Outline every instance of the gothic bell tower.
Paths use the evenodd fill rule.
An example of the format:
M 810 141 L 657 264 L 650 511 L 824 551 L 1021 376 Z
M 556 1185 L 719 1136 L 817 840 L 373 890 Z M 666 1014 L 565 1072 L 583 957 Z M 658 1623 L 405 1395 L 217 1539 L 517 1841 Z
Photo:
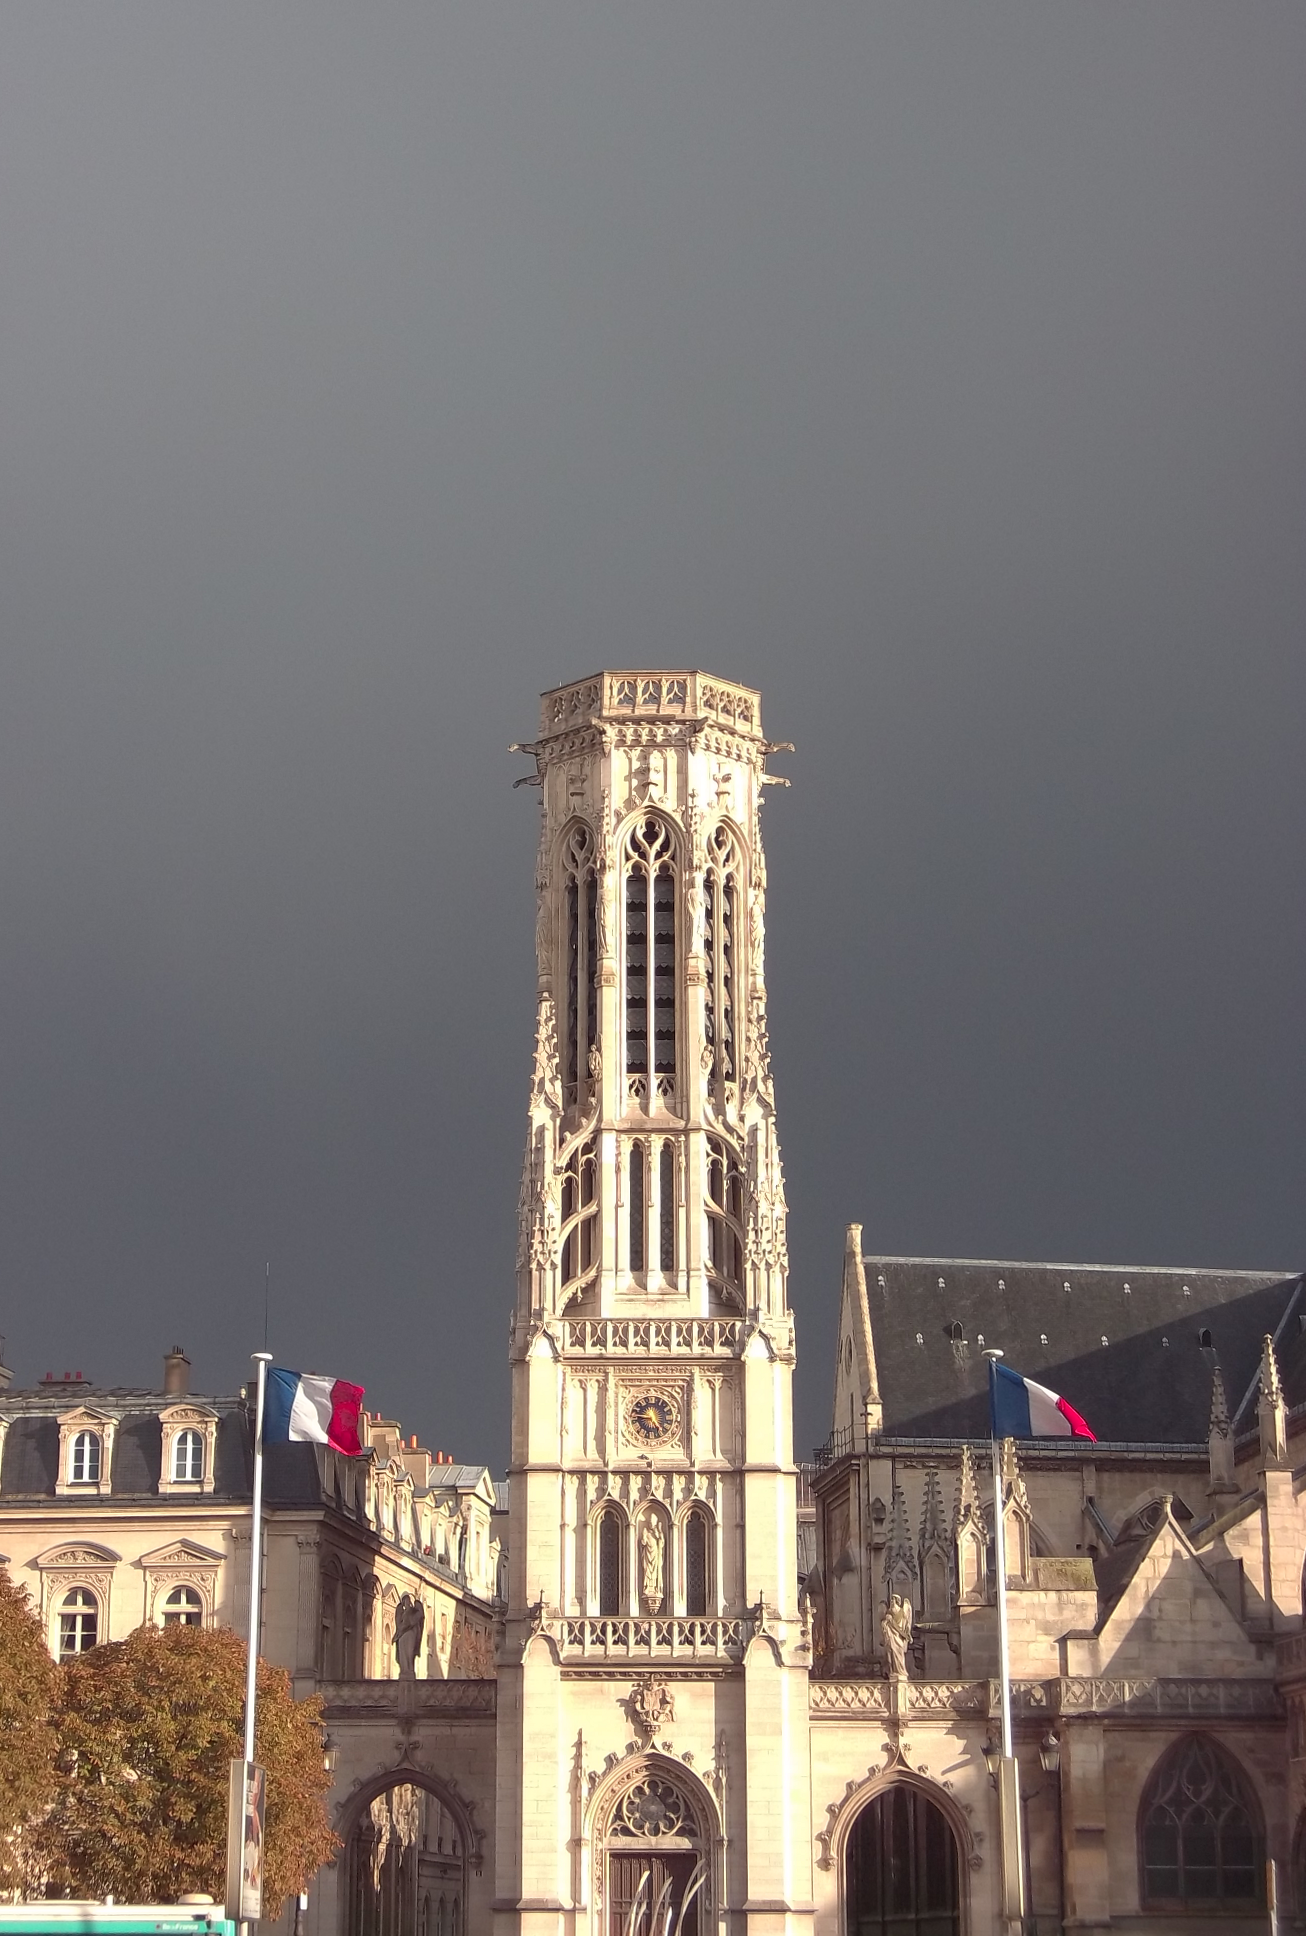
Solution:
M 785 1204 L 767 1040 L 760 812 L 767 754 L 757 692 L 696 672 L 605 672 L 544 694 L 534 756 L 541 808 L 536 925 L 538 1000 L 511 1337 L 513 1396 L 508 1617 L 499 1684 L 496 1914 L 501 1932 L 589 1936 L 624 1931 L 636 1892 L 666 1889 L 687 1936 L 809 1930 L 812 1880 L 807 1728 L 808 1639 L 799 1615 L 791 1399 L 794 1339 L 786 1292 Z

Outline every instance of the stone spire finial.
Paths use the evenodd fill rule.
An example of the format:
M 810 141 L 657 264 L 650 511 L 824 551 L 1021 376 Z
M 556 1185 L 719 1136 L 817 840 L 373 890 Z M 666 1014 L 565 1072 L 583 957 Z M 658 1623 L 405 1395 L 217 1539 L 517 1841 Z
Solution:
M 931 1466 L 927 1470 L 923 1501 L 920 1541 L 922 1551 L 936 1541 L 945 1542 L 948 1536 L 938 1467 Z
M 1208 1492 L 1211 1496 L 1233 1494 L 1238 1490 L 1234 1475 L 1234 1449 L 1231 1420 L 1221 1368 L 1216 1360 L 1212 1370 L 1212 1392 L 1208 1441 L 1210 1476 Z
M 974 1524 L 986 1535 L 987 1526 L 974 1454 L 968 1443 L 963 1448 L 954 1515 L 954 1535 L 966 1524 Z
M 914 1599 L 914 1589 L 919 1574 L 915 1543 L 910 1529 L 905 1495 L 895 1476 L 885 1557 L 886 1577 L 891 1591 L 903 1594 L 909 1601 Z
M 854 1382 L 856 1390 L 849 1392 L 849 1400 L 856 1403 L 855 1420 L 861 1427 L 856 1435 L 859 1448 L 864 1446 L 866 1439 L 883 1429 L 883 1413 L 862 1252 L 862 1225 L 848 1224 L 846 1234 L 843 1279 L 843 1309 L 839 1333 L 841 1351 L 846 1339 L 852 1349 L 852 1362 L 844 1369 Z M 842 1410 L 836 1397 L 836 1415 Z
M 1220 1366 L 1217 1360 L 1213 1367 L 1212 1382 L 1212 1395 L 1209 1428 L 1211 1435 L 1218 1434 L 1226 1438 L 1230 1435 L 1231 1424 L 1226 1392 Z
M 1262 1461 L 1267 1465 L 1281 1465 L 1287 1460 L 1286 1427 L 1286 1407 L 1272 1337 L 1267 1333 L 1263 1339 L 1260 1372 L 1260 1394 L 1258 1402 L 1258 1418 L 1260 1430 L 1260 1446 Z
M 1009 1438 L 1002 1441 L 1000 1451 L 1000 1470 L 1003 1501 L 1005 1505 L 1013 1505 L 1028 1516 L 1030 1508 L 1014 1439 Z
M 965 1445 L 962 1454 L 953 1524 L 953 1536 L 958 1599 L 964 1602 L 975 1603 L 983 1602 L 987 1589 L 987 1525 L 981 1500 L 980 1486 L 973 1453 L 970 1446 Z

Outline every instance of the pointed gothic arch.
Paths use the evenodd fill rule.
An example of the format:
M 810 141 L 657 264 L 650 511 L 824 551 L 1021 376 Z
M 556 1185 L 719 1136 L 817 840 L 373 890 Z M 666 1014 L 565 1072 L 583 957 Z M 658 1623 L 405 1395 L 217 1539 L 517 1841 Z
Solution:
M 598 963 L 600 943 L 600 893 L 596 841 L 588 822 L 573 818 L 559 832 L 557 876 L 561 901 L 559 931 L 562 954 L 558 1009 L 564 1112 L 575 1112 L 583 1107 L 591 1078 L 591 1052 L 598 1047 Z
M 656 1101 L 675 1102 L 679 1029 L 678 1020 L 680 856 L 678 835 L 670 822 L 659 814 L 645 809 L 627 826 L 621 846 L 624 1069 L 628 1101 L 651 1108 Z
M 587 1823 L 592 1851 L 595 1905 L 594 1936 L 626 1936 L 635 1903 L 645 1910 L 644 1920 L 636 1910 L 636 1927 L 643 1936 L 654 1927 L 651 1911 L 663 1904 L 655 1926 L 659 1936 L 668 1910 L 670 1936 L 706 1936 L 717 1927 L 714 1908 L 719 1896 L 723 1840 L 718 1812 L 708 1789 L 692 1772 L 669 1755 L 652 1752 L 630 1756 L 594 1794 Z
M 1210 1735 L 1195 1733 L 1181 1737 L 1160 1757 L 1144 1787 L 1137 1816 L 1140 1901 L 1144 1908 L 1178 1909 L 1189 1905 L 1210 1911 L 1223 1905 L 1255 1907 L 1263 1901 L 1265 1834 L 1263 1816 L 1253 1785 L 1234 1756 Z
M 841 1801 L 829 1807 L 827 1827 L 818 1833 L 819 1867 L 835 1870 L 838 1880 L 838 1932 L 843 1936 L 968 1936 L 971 1926 L 969 1875 L 981 1865 L 969 1823 L 951 1793 L 900 1762 L 848 1786 Z M 887 1838 L 890 1853 L 898 1855 L 897 1874 L 886 1881 L 884 1860 L 877 1869 L 876 1854 L 884 1857 Z
M 466 1903 L 469 1871 L 481 1869 L 481 1839 L 469 1808 L 452 1784 L 422 1769 L 406 1766 L 387 1770 L 360 1783 L 341 1805 L 336 1820 L 342 1843 L 341 1936 L 410 1936 L 421 1924 L 428 1900 L 445 1901 L 447 1917 L 453 1903 Z M 449 1936 L 466 1936 L 460 1920 L 444 1923 Z

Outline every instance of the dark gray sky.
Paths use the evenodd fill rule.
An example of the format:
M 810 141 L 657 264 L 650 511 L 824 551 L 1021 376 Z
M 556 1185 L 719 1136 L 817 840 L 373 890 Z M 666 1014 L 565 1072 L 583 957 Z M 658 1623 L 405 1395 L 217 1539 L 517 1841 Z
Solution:
M 1306 1263 L 1303 1154 L 1306 508 L 1306 10 L 1294 3 L 642 5 L 38 5 L 0 15 L 0 1327 L 20 1379 L 77 1368 L 104 1382 L 145 1382 L 178 1339 L 207 1390 L 237 1384 L 260 1341 L 264 1260 L 272 1262 L 272 1345 L 284 1362 L 360 1379 L 374 1404 L 462 1457 L 503 1460 L 515 1205 L 531 1040 L 535 794 L 510 791 L 541 687 L 609 664 L 701 665 L 758 685 L 795 788 L 767 799 L 771 1009 L 800 1331 L 799 1447 L 825 1435 L 843 1224 L 861 1219 L 869 1249 L 963 1256 L 1300 1267 Z

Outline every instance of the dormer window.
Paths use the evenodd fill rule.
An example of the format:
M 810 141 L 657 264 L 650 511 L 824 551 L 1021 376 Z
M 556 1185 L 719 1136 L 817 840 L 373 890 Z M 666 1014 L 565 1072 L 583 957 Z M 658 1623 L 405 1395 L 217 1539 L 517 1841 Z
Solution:
M 102 1442 L 99 1434 L 89 1430 L 80 1430 L 73 1436 L 70 1450 L 68 1475 L 70 1483 L 77 1485 L 98 1484 L 101 1476 L 102 1454 Z
M 97 1408 L 79 1406 L 59 1416 L 59 1456 L 55 1489 L 58 1496 L 93 1493 L 104 1496 L 109 1494 L 117 1418 Z
M 213 1491 L 218 1416 L 208 1407 L 186 1398 L 163 1409 L 159 1414 L 161 1437 L 158 1487 L 160 1494 L 208 1494 Z

